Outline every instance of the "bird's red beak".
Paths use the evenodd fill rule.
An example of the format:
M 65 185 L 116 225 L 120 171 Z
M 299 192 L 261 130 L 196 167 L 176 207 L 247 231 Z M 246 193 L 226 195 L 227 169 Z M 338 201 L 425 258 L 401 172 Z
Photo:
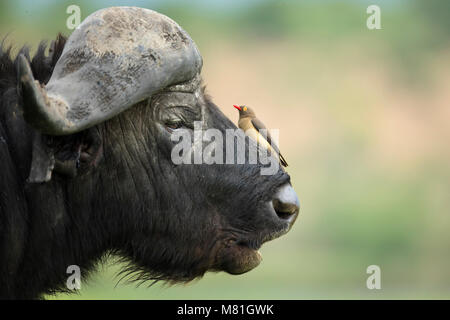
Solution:
M 234 107 L 240 111 L 242 111 L 241 107 L 237 106 L 238 105 L 233 105 Z

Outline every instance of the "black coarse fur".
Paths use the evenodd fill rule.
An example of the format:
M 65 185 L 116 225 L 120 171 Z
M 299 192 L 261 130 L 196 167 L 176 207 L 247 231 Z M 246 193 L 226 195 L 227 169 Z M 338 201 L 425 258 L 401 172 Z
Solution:
M 0 299 L 37 298 L 60 291 L 66 291 L 67 266 L 78 265 L 84 280 L 104 256 L 113 253 L 129 264 L 122 272 L 137 281 L 166 280 L 170 282 L 189 281 L 204 274 L 208 270 L 227 270 L 219 252 L 231 241 L 245 240 L 248 246 L 256 248 L 272 233 L 282 228 L 264 212 L 263 207 L 281 185 L 289 182 L 289 176 L 281 169 L 273 176 L 260 175 L 261 165 L 174 165 L 169 155 L 173 145 L 169 132 L 163 127 L 166 112 L 181 113 L 188 128 L 203 110 L 205 126 L 223 131 L 236 128 L 204 94 L 188 113 L 180 109 L 164 110 L 156 106 L 156 97 L 138 104 L 114 118 L 78 134 L 61 137 L 42 137 L 50 144 L 70 154 L 82 146 L 90 151 L 86 135 L 99 137 L 94 161 L 82 163 L 78 176 L 70 177 L 54 172 L 51 181 L 44 183 L 27 183 L 31 165 L 33 141 L 40 133 L 26 123 L 22 116 L 22 100 L 16 73 L 16 61 L 11 56 L 11 49 L 3 41 L 0 51 Z M 47 83 L 64 48 L 65 38 L 59 35 L 51 46 L 49 55 L 45 54 L 47 46 L 42 42 L 32 60 L 26 47 L 19 51 L 30 60 L 34 77 L 43 84 Z

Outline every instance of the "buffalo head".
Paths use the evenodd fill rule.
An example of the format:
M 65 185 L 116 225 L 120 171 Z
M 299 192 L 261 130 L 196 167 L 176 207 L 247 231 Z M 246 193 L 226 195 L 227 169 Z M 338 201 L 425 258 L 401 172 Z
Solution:
M 273 175 L 261 175 L 262 163 L 226 164 L 175 164 L 170 157 L 174 144 L 170 136 L 182 129 L 193 135 L 194 122 L 200 123 L 203 129 L 214 128 L 223 133 L 236 127 L 209 99 L 201 85 L 202 58 L 194 42 L 182 28 L 169 18 L 150 10 L 131 7 L 115 7 L 98 11 L 87 18 L 70 36 L 47 83 L 36 82 L 28 58 L 19 56 L 18 73 L 22 96 L 24 117 L 39 135 L 34 141 L 28 195 L 34 216 L 44 215 L 47 231 L 38 241 L 52 243 L 59 240 L 69 253 L 72 249 L 71 263 L 89 267 L 89 261 L 106 252 L 114 252 L 131 262 L 131 271 L 138 271 L 140 279 L 190 280 L 212 270 L 238 274 L 246 272 L 257 266 L 261 259 L 258 250 L 263 243 L 284 234 L 290 229 L 298 214 L 299 204 L 288 174 L 279 167 Z M 244 140 L 246 151 L 251 142 Z M 240 139 L 237 133 L 234 144 Z

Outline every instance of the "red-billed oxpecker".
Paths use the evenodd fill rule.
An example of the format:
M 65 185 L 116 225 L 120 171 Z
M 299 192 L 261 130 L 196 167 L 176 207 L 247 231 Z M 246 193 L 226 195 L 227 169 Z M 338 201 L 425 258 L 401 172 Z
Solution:
M 246 106 L 241 106 L 233 105 L 239 112 L 239 116 L 238 127 L 242 129 L 245 133 L 245 134 L 253 139 L 262 147 L 270 150 L 272 154 L 276 155 L 279 159 L 281 164 L 285 167 L 289 166 L 286 161 L 279 151 L 278 147 L 272 139 L 270 134 L 266 127 L 256 116 L 254 112 L 250 107 Z

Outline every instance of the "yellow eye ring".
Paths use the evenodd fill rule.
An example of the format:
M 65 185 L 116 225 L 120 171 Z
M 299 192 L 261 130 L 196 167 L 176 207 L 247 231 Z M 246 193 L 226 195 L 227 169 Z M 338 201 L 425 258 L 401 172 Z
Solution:
M 244 106 L 243 109 L 243 111 L 247 111 L 247 107 Z

